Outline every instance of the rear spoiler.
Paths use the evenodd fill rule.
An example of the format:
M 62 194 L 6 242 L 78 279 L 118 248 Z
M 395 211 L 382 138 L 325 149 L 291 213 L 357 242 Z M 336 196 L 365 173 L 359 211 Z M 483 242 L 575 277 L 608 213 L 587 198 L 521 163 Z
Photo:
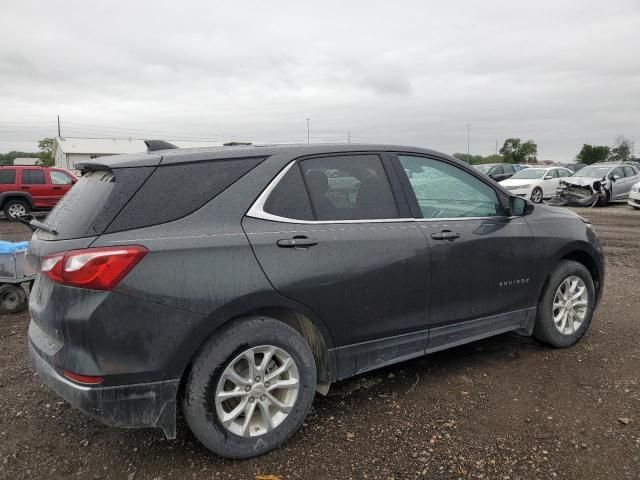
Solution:
M 143 153 L 138 153 L 118 155 L 106 155 L 87 161 L 76 163 L 74 167 L 82 172 L 95 171 L 109 171 L 115 168 L 156 166 L 160 163 L 161 155 L 156 153 L 156 151 L 178 149 L 179 147 L 168 142 L 160 140 L 145 140 L 144 142 L 147 147 L 147 151 Z
M 159 150 L 178 149 L 176 145 L 170 143 L 162 140 L 145 140 L 144 142 L 147 147 L 147 152 L 151 152 Z

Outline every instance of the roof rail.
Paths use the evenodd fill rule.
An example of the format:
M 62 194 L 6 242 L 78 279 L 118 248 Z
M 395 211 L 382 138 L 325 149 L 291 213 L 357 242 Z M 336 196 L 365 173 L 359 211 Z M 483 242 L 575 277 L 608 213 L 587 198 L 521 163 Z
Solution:
M 232 142 L 223 143 L 223 146 L 251 146 L 252 144 L 252 142 L 234 141 L 230 141 Z
M 147 147 L 147 152 L 150 152 L 160 150 L 175 149 L 180 148 L 175 145 L 165 141 L 159 140 L 143 140 Z

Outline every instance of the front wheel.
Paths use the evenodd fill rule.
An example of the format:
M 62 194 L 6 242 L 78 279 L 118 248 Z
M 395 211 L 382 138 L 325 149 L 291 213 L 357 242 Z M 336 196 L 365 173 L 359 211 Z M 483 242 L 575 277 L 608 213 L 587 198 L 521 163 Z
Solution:
M 575 344 L 586 332 L 590 324 L 594 312 L 596 295 L 593 280 L 590 273 L 585 266 L 577 262 L 565 260 L 560 262 L 551 275 L 543 291 L 537 310 L 537 316 L 533 334 L 535 338 L 554 347 L 563 348 Z
M 531 201 L 534 203 L 542 203 L 543 197 L 543 192 L 541 188 L 540 187 L 536 187 L 532 192 L 531 197 Z
M 314 398 L 316 383 L 316 369 L 314 357 L 304 338 L 294 329 L 283 323 L 269 317 L 249 317 L 233 323 L 211 338 L 196 358 L 187 380 L 183 402 L 185 418 L 194 435 L 210 450 L 222 456 L 232 458 L 247 458 L 263 454 L 279 446 L 298 430 L 307 415 Z

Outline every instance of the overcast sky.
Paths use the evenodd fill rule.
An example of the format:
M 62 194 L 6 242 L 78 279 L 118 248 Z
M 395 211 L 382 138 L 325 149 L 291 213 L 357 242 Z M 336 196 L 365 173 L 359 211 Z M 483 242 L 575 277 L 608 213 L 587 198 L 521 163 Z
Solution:
M 63 136 L 126 136 L 174 139 L 253 140 L 268 142 L 306 142 L 306 118 L 310 118 L 312 142 L 346 141 L 350 130 L 352 142 L 380 142 L 424 146 L 450 153 L 467 151 L 467 127 L 470 123 L 470 153 L 489 154 L 508 137 L 536 140 L 540 159 L 571 160 L 583 143 L 611 144 L 618 133 L 637 139 L 640 150 L 640 1 L 570 1 L 336 1 L 150 1 L 0 1 L 0 150 L 35 150 L 37 138 L 55 135 L 55 117 L 61 115 Z

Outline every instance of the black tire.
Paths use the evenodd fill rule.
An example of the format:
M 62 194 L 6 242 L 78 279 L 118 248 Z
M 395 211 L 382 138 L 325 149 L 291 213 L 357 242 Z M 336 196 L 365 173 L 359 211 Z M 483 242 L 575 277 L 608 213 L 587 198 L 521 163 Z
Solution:
M 23 209 L 24 211 L 23 215 L 28 215 L 31 213 L 31 209 L 29 205 L 26 201 L 19 199 L 11 199 L 5 202 L 3 209 L 4 213 L 6 219 L 10 221 L 17 221 L 15 217 L 9 212 L 11 211 L 13 206 L 14 210 L 17 207 Z
M 25 290 L 18 285 L 12 284 L 4 284 L 0 286 L 0 310 L 4 313 L 18 313 L 26 310 L 27 306 L 27 296 Z
M 314 357 L 305 339 L 295 330 L 287 325 L 272 318 L 254 316 L 236 321 L 212 337 L 204 346 L 195 359 L 187 379 L 182 404 L 185 418 L 194 435 L 210 450 L 218 455 L 230 458 L 248 458 L 264 454 L 281 445 L 299 429 L 305 419 L 314 399 L 316 384 L 316 367 Z M 221 376 L 227 366 L 241 353 L 249 349 L 269 344 L 283 350 L 293 359 L 298 370 L 299 380 L 298 393 L 292 408 L 284 420 L 272 430 L 255 437 L 243 437 L 230 431 L 221 423 L 216 410 L 215 399 L 216 389 Z
M 611 197 L 611 195 L 609 191 L 606 191 L 606 193 L 604 197 L 599 197 L 597 204 L 599 207 L 603 207 L 607 205 L 610 201 Z
M 531 196 L 531 201 L 534 203 L 542 203 L 543 199 L 543 192 L 541 188 L 537 187 L 533 189 Z M 535 199 L 539 193 L 539 200 L 535 200 Z
M 562 260 L 551 274 L 548 281 L 543 290 L 537 309 L 537 316 L 533 333 L 534 337 L 540 341 L 557 348 L 564 348 L 575 344 L 586 332 L 591 322 L 594 311 L 596 295 L 592 276 L 585 266 L 575 261 Z M 555 325 L 553 315 L 553 304 L 555 295 L 562 282 L 570 276 L 575 276 L 581 279 L 584 283 L 588 297 L 585 316 L 581 326 L 571 334 L 562 334 Z

